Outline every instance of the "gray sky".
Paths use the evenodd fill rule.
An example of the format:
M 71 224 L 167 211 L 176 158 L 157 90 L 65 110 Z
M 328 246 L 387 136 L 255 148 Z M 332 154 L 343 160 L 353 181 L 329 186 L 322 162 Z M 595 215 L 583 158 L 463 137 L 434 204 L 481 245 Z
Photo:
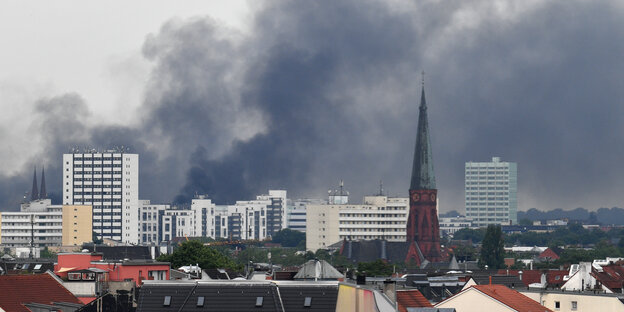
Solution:
M 308 1 L 226 2 L 186 1 L 182 4 L 155 1 L 90 3 L 78 1 L 0 2 L 0 106 L 3 112 L 0 116 L 0 209 L 12 211 L 30 184 L 33 165 L 45 165 L 49 193 L 60 194 L 60 156 L 71 146 L 128 145 L 141 154 L 141 197 L 158 202 L 186 199 L 195 192 L 211 194 L 219 203 L 248 198 L 269 188 L 287 188 L 293 197 L 321 197 L 342 178 L 355 198 L 377 191 L 380 178 L 391 195 L 406 196 L 415 137 L 421 70 L 425 69 L 434 160 L 442 211 L 463 210 L 463 166 L 466 161 L 484 161 L 496 156 L 519 163 L 519 209 L 622 207 L 624 181 L 622 121 L 624 88 L 624 5 L 618 1 L 469 1 Z

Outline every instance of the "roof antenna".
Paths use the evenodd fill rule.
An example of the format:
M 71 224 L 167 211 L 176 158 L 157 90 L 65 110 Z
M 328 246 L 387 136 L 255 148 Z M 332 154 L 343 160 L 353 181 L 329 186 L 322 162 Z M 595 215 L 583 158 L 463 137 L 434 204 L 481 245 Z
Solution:
M 378 196 L 382 196 L 384 195 L 383 190 L 383 182 L 384 181 L 380 180 L 379 191 Z

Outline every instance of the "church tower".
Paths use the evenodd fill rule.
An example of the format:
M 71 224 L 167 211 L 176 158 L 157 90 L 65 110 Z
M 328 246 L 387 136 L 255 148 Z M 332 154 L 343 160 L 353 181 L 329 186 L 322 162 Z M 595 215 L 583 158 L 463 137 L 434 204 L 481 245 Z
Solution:
M 442 261 L 441 255 L 439 227 L 436 204 L 437 204 L 437 192 L 433 164 L 433 160 L 428 125 L 427 110 L 424 87 L 424 79 L 423 77 L 416 143 L 412 171 L 411 182 L 409 191 L 410 197 L 410 207 L 407 228 L 407 241 L 409 244 L 409 250 L 406 258 L 406 262 L 412 260 L 420 263 L 420 252 L 424 258 L 430 262 L 438 262 Z

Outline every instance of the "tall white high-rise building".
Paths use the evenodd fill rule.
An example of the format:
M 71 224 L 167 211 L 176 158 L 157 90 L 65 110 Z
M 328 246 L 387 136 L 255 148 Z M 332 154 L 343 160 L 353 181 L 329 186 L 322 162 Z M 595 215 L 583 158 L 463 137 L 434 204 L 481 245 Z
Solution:
M 467 162 L 465 165 L 465 195 L 466 217 L 472 219 L 475 226 L 486 226 L 490 224 L 502 224 L 517 223 L 517 164 L 513 162 L 502 162 L 499 157 L 493 157 L 491 162 Z
M 138 225 L 139 201 L 139 155 L 126 153 L 116 150 L 110 150 L 103 152 L 94 151 L 88 152 L 75 152 L 63 155 L 63 205 L 93 205 L 93 231 L 101 238 L 107 238 L 135 244 L 139 242 L 139 229 Z

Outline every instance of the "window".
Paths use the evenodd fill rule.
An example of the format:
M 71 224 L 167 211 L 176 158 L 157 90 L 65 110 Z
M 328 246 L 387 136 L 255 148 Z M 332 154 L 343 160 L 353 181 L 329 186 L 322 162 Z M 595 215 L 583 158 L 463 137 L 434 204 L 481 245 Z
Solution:
M 311 307 L 311 302 L 312 298 L 310 297 L 305 297 L 304 302 L 304 307 Z
M 256 302 L 255 306 L 258 307 L 262 307 L 263 303 L 263 297 L 258 297 L 256 298 Z
M 163 306 L 170 306 L 171 302 L 171 296 L 165 296 L 164 299 Z
M 555 301 L 555 309 L 558 310 L 560 309 L 560 302 L 559 301 Z
M 577 301 L 572 301 L 571 304 L 571 309 L 573 310 L 577 310 Z
M 197 306 L 199 307 L 203 307 L 204 305 L 204 298 L 203 296 L 199 296 L 197 300 Z

